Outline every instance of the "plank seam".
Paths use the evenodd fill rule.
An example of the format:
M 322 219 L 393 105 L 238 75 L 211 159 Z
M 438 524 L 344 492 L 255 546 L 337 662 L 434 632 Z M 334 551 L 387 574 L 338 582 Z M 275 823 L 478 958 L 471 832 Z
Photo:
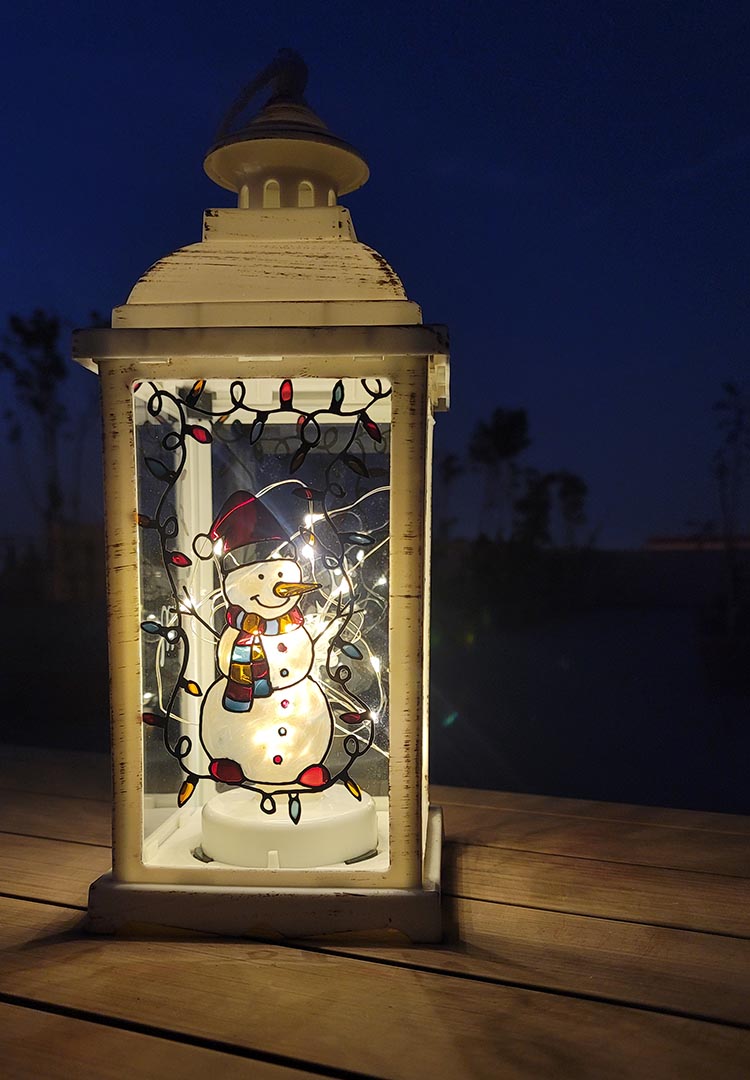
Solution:
M 665 872 L 669 874 L 695 874 L 713 878 L 725 878 L 731 881 L 750 881 L 750 875 L 729 873 L 716 871 L 613 859 L 542 850 L 481 843 L 474 840 L 463 840 L 456 838 L 446 838 L 443 848 L 456 847 L 463 851 L 473 848 L 483 851 L 512 852 L 521 855 L 528 855 L 556 859 L 567 859 L 589 863 L 598 863 L 604 866 L 632 867 L 646 871 Z M 106 844 L 32 832 L 21 832 L 14 830 L 0 829 L 0 835 L 20 836 L 57 843 L 66 843 L 111 851 L 111 844 Z
M 223 1053 L 250 1060 L 254 1060 L 340 1080 L 380 1080 L 372 1074 L 311 1062 L 285 1055 L 237 1045 L 220 1040 L 159 1027 L 138 1021 L 132 1021 L 70 1006 L 66 1006 L 0 991 L 0 1002 L 36 1011 L 90 1022 L 103 1026 L 136 1033 Z
M 66 843 L 108 850 L 111 850 L 111 844 L 103 844 L 90 841 L 78 840 L 66 837 L 58 837 L 32 832 L 20 832 L 16 830 L 10 830 L 0 829 L 0 835 L 19 836 L 59 843 Z
M 652 822 L 636 819 L 578 814 L 571 812 L 558 812 L 546 810 L 538 810 L 509 806 L 494 806 L 484 803 L 451 802 L 440 798 L 434 805 L 442 807 L 455 807 L 467 810 L 476 810 L 548 817 L 554 820 L 561 819 L 601 824 L 615 824 L 627 826 L 661 829 L 669 829 L 677 831 L 736 836 L 747 838 L 749 832 L 736 828 L 718 828 L 696 825 L 681 825 L 664 822 Z M 697 813 L 701 811 L 685 811 Z
M 695 927 L 686 923 L 653 922 L 639 919 L 629 919 L 618 916 L 603 915 L 593 912 L 571 909 L 545 906 L 537 904 L 526 904 L 516 901 L 495 900 L 461 893 L 453 892 L 443 889 L 442 896 L 473 902 L 489 903 L 512 908 L 516 907 L 531 910 L 546 911 L 557 914 L 602 920 L 602 921 L 638 925 L 689 932 L 740 940 L 750 940 L 750 933 L 744 933 Z
M 304 943 L 295 941 L 293 947 L 304 951 L 348 958 L 387 967 L 395 967 L 426 972 L 440 976 L 509 987 L 526 991 L 551 995 L 670 1016 L 743 1030 L 750 1030 L 750 1023 L 715 1017 L 667 1006 L 652 1005 L 611 996 L 545 986 L 540 984 L 502 978 L 495 978 L 471 972 L 447 971 L 434 965 L 413 963 L 409 961 L 362 955 L 342 949 L 330 949 L 323 946 L 309 946 Z
M 10 792 L 22 794 L 46 796 L 52 798 L 67 799 L 78 801 L 99 803 L 107 809 L 111 808 L 112 800 L 112 796 L 105 797 L 89 795 L 77 795 L 69 793 L 55 792 L 43 787 L 37 788 L 36 785 L 29 786 L 25 784 L 19 788 L 11 782 L 5 781 L 2 788 L 3 793 Z
M 590 993 L 522 981 L 467 972 L 446 970 L 434 964 L 413 962 L 400 959 L 363 955 L 344 948 L 329 948 L 296 940 L 277 943 L 276 948 L 342 958 L 356 962 L 423 972 L 441 977 L 517 989 L 532 993 L 545 994 L 619 1008 L 624 1008 L 726 1027 L 737 1030 L 750 1030 L 750 1023 L 713 1016 L 674 1007 L 653 1005 L 610 995 Z M 81 1018 L 152 1034 L 166 1033 L 177 1040 L 214 1049 L 231 1048 L 227 1051 L 278 1064 L 296 1063 L 295 1068 L 311 1067 L 306 1063 L 299 1063 L 299 1059 L 287 1058 L 260 1051 L 245 1055 L 243 1051 L 218 1040 L 214 1043 L 200 1036 L 191 1036 L 135 1021 L 121 1021 L 101 1014 L 45 1002 L 36 1002 L 34 998 L 19 997 L 0 990 L 0 1003 L 19 1004 Z M 369 1074 L 343 1070 L 339 1073 L 327 1072 L 323 1066 L 314 1071 L 348 1080 L 373 1080 Z M 57 903 L 52 901 L 33 900 L 32 902 L 54 907 L 85 911 L 84 906 Z M 578 916 L 584 918 L 603 918 L 598 916 Z M 604 921 L 630 922 L 631 920 L 606 920 Z M 8 898 L 23 900 L 24 898 L 11 896 Z M 526 905 L 501 905 L 519 907 Z
M 497 844 L 484 844 L 474 840 L 449 837 L 445 841 L 444 848 L 455 846 L 462 851 L 473 848 L 484 851 L 510 852 L 522 855 L 528 855 L 558 859 L 567 859 L 590 863 L 598 863 L 604 866 L 620 866 L 673 874 L 695 874 L 713 878 L 723 878 L 733 881 L 750 881 L 750 874 L 739 874 L 649 863 L 644 863 L 542 850 L 505 846 Z
M 23 902 L 36 903 L 48 906 L 57 907 L 74 910 L 87 911 L 87 906 L 82 904 L 76 904 L 58 900 L 47 899 L 29 895 L 12 893 L 0 890 L 0 898 L 15 900 Z

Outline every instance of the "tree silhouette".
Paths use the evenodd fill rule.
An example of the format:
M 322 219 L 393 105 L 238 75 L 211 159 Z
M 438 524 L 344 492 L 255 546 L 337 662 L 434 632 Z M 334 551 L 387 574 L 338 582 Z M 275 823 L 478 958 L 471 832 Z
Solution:
M 499 407 L 495 409 L 488 422 L 480 421 L 472 434 L 469 444 L 469 459 L 475 465 L 483 468 L 485 475 L 485 493 L 482 518 L 483 525 L 482 532 L 494 532 L 497 539 L 508 539 L 512 529 L 511 514 L 519 484 L 520 470 L 515 460 L 530 444 L 526 409 L 507 409 Z
M 62 432 L 67 418 L 67 411 L 61 397 L 61 385 L 68 375 L 68 361 L 59 348 L 61 323 L 58 317 L 37 307 L 27 319 L 14 313 L 8 317 L 8 330 L 3 338 L 3 348 L 0 352 L 0 369 L 10 374 L 18 403 L 32 414 L 39 432 L 44 476 L 43 514 L 48 530 L 60 518 L 63 504 L 60 473 L 60 445 Z M 18 413 L 8 409 L 5 414 L 11 440 L 21 442 L 23 429 Z
M 723 440 L 714 457 L 713 467 L 718 486 L 723 529 L 726 538 L 736 539 L 742 529 L 743 501 L 750 465 L 750 397 L 734 383 L 728 382 L 723 385 L 724 396 L 712 406 L 718 415 L 718 425 Z
M 564 545 L 570 548 L 576 545 L 576 531 L 586 523 L 585 505 L 589 487 L 579 475 L 563 470 L 553 474 L 557 488 L 559 505 L 564 531 Z
M 464 467 L 459 457 L 454 453 L 449 453 L 441 458 L 439 465 L 439 471 L 441 480 L 449 489 L 452 484 L 464 471 Z
M 588 488 L 582 478 L 566 470 L 544 473 L 532 468 L 524 471 L 524 491 L 514 504 L 513 540 L 528 547 L 538 548 L 553 545 L 552 515 L 553 511 L 553 494 L 556 495 L 556 503 L 562 530 L 562 546 L 573 548 L 576 542 L 576 530 L 586 523 L 585 505 Z
M 536 469 L 530 468 L 524 472 L 525 489 L 523 493 L 514 503 L 514 515 L 512 540 L 527 547 L 537 547 L 548 546 L 551 542 L 550 526 L 551 508 L 550 488 L 554 474 L 545 474 Z
M 438 531 L 443 539 L 448 539 L 457 519 L 457 515 L 450 512 L 452 505 L 451 495 L 455 481 L 464 473 L 465 467 L 458 455 L 454 453 L 449 453 L 441 457 L 437 466 L 437 472 L 439 479 L 439 484 L 437 504 L 440 509 L 440 515 L 437 521 Z
M 721 515 L 726 572 L 726 627 L 730 635 L 735 633 L 748 604 L 742 564 L 737 546 L 743 523 L 743 504 L 750 467 L 750 399 L 745 391 L 734 383 L 728 382 L 723 385 L 724 395 L 713 407 L 718 416 L 718 426 L 723 439 L 713 458 L 713 471 L 717 482 Z

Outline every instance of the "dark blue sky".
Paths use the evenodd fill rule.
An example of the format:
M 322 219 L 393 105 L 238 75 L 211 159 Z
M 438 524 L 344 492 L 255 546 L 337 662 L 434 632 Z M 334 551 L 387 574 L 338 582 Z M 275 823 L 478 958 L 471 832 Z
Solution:
M 653 533 L 685 531 L 685 522 L 717 516 L 709 463 L 716 441 L 711 405 L 727 378 L 747 382 L 750 375 L 750 84 L 750 3 L 695 0 L 469 3 L 276 3 L 133 3 L 32 3 L 5 13 L 0 49 L 4 206 L 0 317 L 42 304 L 80 325 L 91 309 L 108 310 L 122 302 L 140 273 L 165 252 L 199 239 L 203 207 L 230 204 L 230 196 L 205 179 L 201 160 L 220 120 L 241 86 L 284 45 L 299 49 L 311 69 L 308 100 L 333 130 L 355 144 L 371 163 L 371 181 L 347 200 L 360 238 L 386 255 L 429 321 L 449 323 L 453 344 L 453 410 L 438 426 L 438 452 L 463 451 L 471 427 L 497 404 L 529 409 L 533 440 L 529 463 L 577 471 L 590 483 L 590 523 L 604 545 L 637 545 Z M 13 458 L 1 447 L 3 485 L 12 479 Z

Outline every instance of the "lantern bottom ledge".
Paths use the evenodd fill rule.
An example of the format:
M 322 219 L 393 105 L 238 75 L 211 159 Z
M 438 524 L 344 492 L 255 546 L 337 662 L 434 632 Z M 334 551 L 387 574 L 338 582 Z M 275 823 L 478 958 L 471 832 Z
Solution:
M 265 938 L 273 935 L 288 938 L 313 937 L 334 933 L 395 929 L 417 944 L 441 941 L 440 883 L 443 830 L 441 808 L 431 807 L 428 814 L 423 887 L 411 889 L 358 889 L 348 885 L 341 888 L 299 888 L 277 889 L 235 886 L 201 886 L 118 882 L 109 871 L 90 886 L 86 928 L 90 933 L 107 934 L 150 926 L 163 926 L 230 936 Z

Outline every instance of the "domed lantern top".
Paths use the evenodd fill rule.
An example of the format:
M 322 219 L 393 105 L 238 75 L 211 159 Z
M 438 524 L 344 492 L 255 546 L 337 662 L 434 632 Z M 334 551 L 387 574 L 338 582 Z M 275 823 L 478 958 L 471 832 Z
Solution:
M 216 142 L 207 153 L 204 164 L 207 175 L 222 187 L 237 192 L 239 206 L 245 208 L 270 208 L 335 205 L 337 197 L 360 188 L 368 180 L 369 170 L 363 158 L 350 144 L 333 134 L 308 105 L 303 96 L 307 81 L 307 68 L 301 57 L 291 50 L 283 49 L 271 64 L 245 87 L 231 107 L 219 129 Z M 238 130 L 232 130 L 235 121 L 256 94 L 269 85 L 274 85 L 275 92 L 258 114 Z
M 349 211 L 338 203 L 338 197 L 362 186 L 370 175 L 366 162 L 354 148 L 330 131 L 303 99 L 308 73 L 303 59 L 290 50 L 285 50 L 244 88 L 227 113 L 204 163 L 207 175 L 219 185 L 238 194 L 238 207 L 205 210 L 202 240 L 161 257 L 135 284 L 126 303 L 113 310 L 114 328 L 176 327 L 417 325 L 423 322 L 418 304 L 409 299 L 397 274 L 380 254 L 357 240 Z M 238 129 L 235 125 L 255 95 L 270 87 L 271 97 L 255 116 Z

